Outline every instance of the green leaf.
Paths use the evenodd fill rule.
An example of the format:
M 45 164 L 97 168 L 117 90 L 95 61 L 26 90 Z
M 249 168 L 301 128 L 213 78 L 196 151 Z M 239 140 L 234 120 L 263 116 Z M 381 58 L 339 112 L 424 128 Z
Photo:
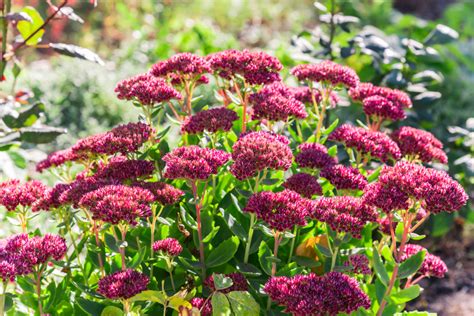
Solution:
M 223 294 L 219 292 L 216 292 L 212 297 L 211 304 L 212 302 L 212 310 L 213 316 L 230 316 L 231 314 L 231 310 L 229 302 L 226 296 L 226 295 Z
M 88 300 L 81 297 L 77 297 L 76 300 L 77 305 L 85 312 L 90 314 L 91 315 L 101 315 L 101 314 L 103 310 L 106 306 L 100 303 L 93 301 Z
M 267 259 L 272 256 L 272 253 L 270 247 L 264 242 L 266 241 L 262 241 L 260 244 L 258 252 L 258 257 L 260 265 L 262 269 L 266 274 L 271 275 L 272 264 L 273 263 Z
M 227 262 L 234 257 L 239 245 L 239 241 L 238 237 L 234 236 L 219 244 L 216 248 L 211 251 L 206 261 L 206 265 L 210 268 L 219 266 Z
M 252 276 L 254 277 L 259 276 L 262 274 L 261 270 L 256 267 L 253 265 L 252 264 L 238 263 L 236 266 L 237 270 L 243 274 L 248 276 Z
M 387 286 L 389 282 L 389 277 L 384 265 L 383 264 L 379 254 L 376 248 L 373 248 L 373 249 L 374 269 L 376 273 L 377 276 L 384 286 Z
M 329 148 L 327 154 L 328 152 L 328 155 L 332 157 L 336 157 L 337 155 L 337 145 L 333 145 L 333 146 Z
M 442 24 L 438 24 L 428 35 L 425 39 L 424 42 L 425 45 L 442 44 L 446 44 L 451 42 L 459 38 L 459 33 L 453 29 L 447 26 Z
M 438 315 L 436 313 L 432 313 L 424 311 L 404 311 L 406 312 L 396 313 L 395 312 L 394 316 L 403 316 L 407 315 L 412 316 L 434 316 Z
M 390 296 L 390 300 L 395 304 L 403 304 L 412 300 L 418 297 L 420 293 L 421 289 L 419 285 L 413 285 L 398 292 L 391 295 Z
M 237 220 L 237 219 L 233 216 L 227 211 L 220 207 L 220 211 L 228 227 L 232 232 L 234 234 L 239 237 L 240 240 L 246 241 L 247 237 L 247 233 L 243 227 Z
M 374 181 L 377 180 L 381 171 L 382 167 L 379 167 L 373 171 L 367 178 L 367 180 L 369 183 Z
M 48 143 L 54 140 L 58 136 L 62 134 L 66 133 L 66 130 L 61 128 L 47 127 L 27 127 L 29 128 L 24 128 L 20 130 L 20 140 L 31 143 L 36 144 L 41 144 Z
M 8 154 L 11 159 L 15 165 L 17 167 L 22 169 L 26 168 L 27 164 L 27 162 L 25 158 L 19 152 L 15 151 L 8 151 Z
M 251 316 L 260 314 L 260 306 L 250 294 L 250 293 L 243 291 L 234 291 L 227 294 L 228 302 L 229 300 L 234 315 L 245 316 Z
M 423 262 L 425 257 L 426 251 L 423 250 L 413 255 L 401 263 L 399 268 L 399 272 L 397 277 L 400 279 L 406 278 L 417 272 L 421 266 Z
M 49 46 L 54 49 L 57 53 L 71 57 L 77 58 L 89 61 L 96 63 L 100 65 L 104 65 L 105 64 L 101 58 L 95 53 L 88 49 L 74 45 L 61 43 L 50 43 Z
M 381 281 L 378 277 L 376 280 L 375 278 L 375 292 L 378 303 L 380 304 L 382 301 L 384 299 L 387 288 Z
M 298 265 L 311 268 L 317 267 L 321 265 L 321 263 L 310 258 L 301 256 L 294 256 L 293 255 L 292 260 L 295 261 Z
M 8 127 L 13 129 L 32 126 L 38 119 L 40 115 L 40 113 L 44 112 L 45 108 L 44 103 L 38 102 L 23 110 L 19 112 L 10 112 L 3 117 L 2 119 Z
M 169 298 L 168 302 L 168 306 L 177 311 L 180 311 L 181 307 L 184 307 L 190 309 L 192 308 L 192 305 L 182 297 L 181 298 L 182 293 L 179 292 Z
M 102 310 L 101 316 L 120 316 L 124 315 L 123 311 L 119 308 L 114 306 L 108 306 Z
M 233 284 L 233 282 L 231 278 L 226 276 L 222 274 L 218 274 L 214 273 L 213 276 L 214 285 L 217 290 L 221 290 L 226 289 L 232 286 Z
M 26 6 L 21 12 L 25 13 L 31 18 L 31 22 L 26 20 L 22 20 L 17 22 L 17 28 L 21 36 L 25 40 L 41 27 L 44 21 L 43 19 L 36 9 L 30 6 Z M 45 31 L 41 29 L 26 42 L 27 45 L 32 46 L 38 44 L 42 37 Z
M 329 248 L 322 246 L 324 245 L 318 244 L 316 244 L 317 250 L 323 255 L 328 258 L 332 257 L 332 253 Z
M 130 299 L 131 302 L 138 301 L 149 301 L 158 303 L 162 305 L 166 303 L 167 299 L 167 297 L 165 293 L 161 291 L 146 290 L 136 295 L 131 298 Z
M 323 130 L 323 135 L 328 135 L 338 126 L 339 120 L 340 119 L 336 119 L 329 127 Z

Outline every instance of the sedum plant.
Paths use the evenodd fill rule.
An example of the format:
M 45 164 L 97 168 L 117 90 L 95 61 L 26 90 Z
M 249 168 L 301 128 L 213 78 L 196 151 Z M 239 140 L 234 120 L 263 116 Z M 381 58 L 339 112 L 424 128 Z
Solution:
M 391 123 L 405 118 L 412 102 L 404 92 L 361 82 L 355 70 L 331 61 L 298 65 L 289 72 L 301 85 L 288 87 L 282 79 L 280 61 L 264 52 L 229 50 L 203 57 L 187 53 L 178 54 L 157 63 L 147 72 L 122 81 L 116 87 L 117 96 L 128 101 L 141 112 L 139 121 L 120 125 L 109 131 L 82 139 L 68 149 L 52 153 L 37 165 L 37 172 L 53 172 L 58 182 L 51 188 L 35 180 L 25 183 L 14 179 L 0 185 L 0 204 L 18 217 L 20 235 L 9 237 L 0 247 L 0 274 L 3 286 L 0 308 L 8 314 L 134 315 L 279 315 L 429 315 L 424 312 L 404 312 L 405 305 L 421 293 L 420 281 L 425 278 L 444 276 L 448 269 L 441 259 L 416 243 L 424 237 L 416 232 L 431 214 L 458 211 L 468 199 L 463 188 L 445 172 L 432 167 L 432 162 L 447 163 L 441 143 L 429 132 L 406 126 L 393 131 Z M 366 122 L 327 122 L 327 113 L 336 108 L 342 95 L 347 95 L 366 116 Z M 60 237 L 33 228 L 35 212 L 48 212 Z M 201 89 L 215 89 L 215 98 L 213 106 L 197 109 Z

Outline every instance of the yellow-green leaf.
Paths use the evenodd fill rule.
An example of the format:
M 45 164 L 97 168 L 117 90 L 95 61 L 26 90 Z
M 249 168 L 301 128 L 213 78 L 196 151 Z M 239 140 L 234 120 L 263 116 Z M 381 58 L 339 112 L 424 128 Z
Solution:
M 43 19 L 36 9 L 30 6 L 26 6 L 22 11 L 28 15 L 31 19 L 31 21 L 22 20 L 17 23 L 17 28 L 23 39 L 25 40 L 41 27 L 44 21 Z M 44 33 L 44 29 L 41 29 L 25 43 L 28 45 L 31 46 L 38 44 L 42 37 Z

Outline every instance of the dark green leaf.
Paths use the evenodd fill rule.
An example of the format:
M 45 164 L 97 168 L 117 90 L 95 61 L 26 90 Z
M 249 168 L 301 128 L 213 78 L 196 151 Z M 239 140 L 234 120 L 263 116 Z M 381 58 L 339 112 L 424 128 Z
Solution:
M 218 274 L 214 273 L 213 276 L 214 285 L 216 290 L 221 290 L 226 289 L 232 286 L 233 285 L 233 281 L 230 277 L 226 277 L 226 276 L 222 274 Z
M 389 282 L 389 277 L 384 265 L 383 264 L 379 254 L 376 248 L 373 248 L 373 249 L 374 269 L 379 280 L 381 281 L 384 286 L 387 286 Z
M 424 260 L 426 252 L 424 251 L 419 251 L 419 252 L 413 255 L 401 263 L 399 269 L 398 276 L 396 276 L 400 279 L 403 279 L 408 277 L 412 275 L 418 271 L 422 264 Z
M 395 304 L 403 304 L 412 300 L 418 297 L 420 293 L 420 289 L 421 290 L 419 285 L 414 285 L 407 288 L 403 289 L 396 293 L 394 293 L 390 296 L 390 300 Z
M 219 266 L 227 262 L 234 257 L 239 245 L 239 239 L 235 236 L 234 236 L 222 242 L 214 249 L 210 253 L 206 261 L 206 265 L 210 268 Z
M 271 275 L 272 262 L 267 259 L 267 258 L 272 256 L 272 253 L 269 247 L 265 242 L 266 241 L 262 241 L 259 248 L 258 253 L 259 262 L 261 267 L 263 271 L 269 275 Z
M 234 315 L 245 316 L 252 316 L 260 314 L 260 306 L 255 300 L 250 293 L 242 291 L 234 291 L 227 294 L 228 302 L 229 300 Z
M 29 127 L 27 128 L 22 128 L 20 131 L 20 139 L 23 141 L 35 144 L 39 144 L 48 143 L 54 140 L 58 136 L 62 134 L 66 133 L 66 130 L 61 128 L 47 127 Z
M 424 42 L 425 45 L 442 44 L 450 43 L 451 42 L 459 38 L 459 33 L 453 29 L 447 26 L 442 24 L 438 24 L 435 29 L 432 30 L 425 39 Z
M 231 311 L 230 304 L 226 296 L 226 295 L 223 294 L 219 292 L 216 292 L 212 297 L 211 301 L 212 305 L 212 310 L 213 316 L 229 316 L 231 315 Z

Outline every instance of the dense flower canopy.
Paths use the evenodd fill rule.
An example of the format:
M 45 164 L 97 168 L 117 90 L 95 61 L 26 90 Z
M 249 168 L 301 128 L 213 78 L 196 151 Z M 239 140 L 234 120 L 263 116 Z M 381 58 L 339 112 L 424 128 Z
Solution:
M 305 173 L 297 173 L 288 178 L 288 179 L 281 185 L 287 189 L 294 191 L 304 197 L 310 198 L 314 195 L 322 195 L 322 186 L 318 183 L 317 178 L 309 174 Z
M 299 167 L 303 168 L 320 169 L 337 163 L 337 158 L 329 156 L 326 146 L 316 143 L 304 143 L 298 146 L 299 152 L 296 156 L 295 160 Z
M 193 134 L 199 134 L 205 131 L 212 133 L 220 131 L 228 131 L 232 128 L 233 124 L 238 118 L 237 113 L 231 110 L 224 107 L 218 107 L 220 108 L 215 108 L 198 112 L 197 114 L 187 117 L 183 123 L 180 130 L 184 133 Z
M 16 179 L 1 183 L 0 184 L 0 205 L 3 205 L 6 209 L 10 211 L 14 211 L 18 206 L 25 207 L 29 207 L 33 205 L 38 199 L 42 198 L 47 188 L 41 181 L 33 180 L 23 183 Z
M 360 173 L 358 169 L 348 166 L 338 164 L 334 165 L 327 166 L 320 171 L 320 176 L 327 179 L 338 190 L 363 190 L 367 184 L 366 178 Z
M 165 77 L 171 74 L 195 76 L 200 79 L 202 74 L 209 73 L 211 72 L 210 64 L 206 59 L 197 55 L 189 53 L 182 53 L 174 55 L 167 60 L 161 61 L 152 66 L 151 74 L 158 77 Z
M 370 83 L 364 83 L 359 84 L 351 89 L 350 89 L 349 93 L 351 97 L 355 100 L 362 101 L 367 98 L 375 96 L 383 97 L 389 101 L 395 106 L 400 109 L 408 108 L 412 108 L 412 103 L 410 97 L 404 92 L 399 90 L 376 86 Z

